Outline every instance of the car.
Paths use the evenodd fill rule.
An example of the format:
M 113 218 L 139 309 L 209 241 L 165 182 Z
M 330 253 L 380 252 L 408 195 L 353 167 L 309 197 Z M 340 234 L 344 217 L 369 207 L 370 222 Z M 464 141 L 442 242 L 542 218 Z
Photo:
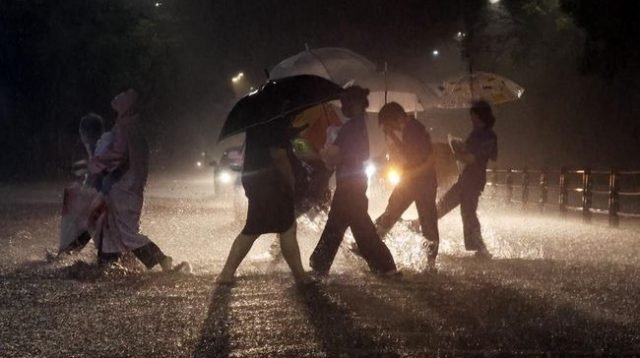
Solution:
M 244 146 L 234 146 L 226 149 L 221 156 L 220 161 L 211 161 L 210 164 L 213 168 L 214 188 L 214 195 L 217 197 L 225 197 L 230 195 L 240 184 L 240 173 L 242 169 Z

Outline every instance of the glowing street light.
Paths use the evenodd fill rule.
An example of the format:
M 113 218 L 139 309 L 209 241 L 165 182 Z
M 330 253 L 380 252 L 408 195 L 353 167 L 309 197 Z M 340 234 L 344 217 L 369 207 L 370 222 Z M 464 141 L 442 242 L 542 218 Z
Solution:
M 231 81 L 234 83 L 236 83 L 238 82 L 244 77 L 244 73 L 243 72 L 239 72 L 236 76 L 232 77 Z
M 435 48 L 432 52 L 433 57 L 434 56 L 438 56 L 439 55 L 439 51 L 436 49 Z
M 158 7 L 162 5 L 162 3 L 160 2 L 156 2 L 155 5 L 155 7 Z
M 496 4 L 500 2 L 500 0 L 489 0 L 489 3 L 492 4 Z

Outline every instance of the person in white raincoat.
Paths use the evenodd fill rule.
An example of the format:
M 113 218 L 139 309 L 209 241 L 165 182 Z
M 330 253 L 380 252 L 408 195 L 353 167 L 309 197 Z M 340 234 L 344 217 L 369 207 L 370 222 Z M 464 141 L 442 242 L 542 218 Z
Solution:
M 111 105 L 118 115 L 112 131 L 113 135 L 113 141 L 108 149 L 102 153 L 93 157 L 87 166 L 91 174 L 107 174 L 113 183 L 106 198 L 107 208 L 107 216 L 101 228 L 102 239 L 99 249 L 102 260 L 116 260 L 121 252 L 131 251 L 149 269 L 159 264 L 164 271 L 172 269 L 172 258 L 164 254 L 157 245 L 139 231 L 140 221 L 143 204 L 143 195 L 148 175 L 149 152 L 147 143 L 139 124 L 139 117 L 136 111 L 136 104 L 139 96 L 135 90 L 130 89 L 117 95 L 113 100 Z

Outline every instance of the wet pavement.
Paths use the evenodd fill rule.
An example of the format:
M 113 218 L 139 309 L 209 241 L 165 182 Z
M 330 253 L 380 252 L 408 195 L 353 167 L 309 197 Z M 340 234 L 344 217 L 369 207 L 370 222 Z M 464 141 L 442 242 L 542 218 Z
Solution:
M 274 236 L 260 238 L 238 271 L 239 281 L 232 287 L 213 284 L 233 239 L 243 225 L 235 216 L 233 199 L 214 199 L 209 178 L 203 173 L 177 176 L 152 176 L 142 223 L 143 231 L 177 261 L 187 260 L 193 265 L 193 275 L 144 270 L 134 259 L 126 258 L 122 266 L 104 269 L 95 266 L 95 249 L 90 246 L 77 255 L 54 261 L 46 252 L 56 250 L 62 184 L 46 183 L 14 185 L 0 184 L 0 345 L 0 356 L 210 356 L 260 357 L 265 356 L 318 357 L 510 355 L 539 356 L 550 353 L 602 354 L 640 353 L 640 230 L 628 224 L 615 231 L 599 224 L 585 225 L 575 220 L 498 210 L 485 203 L 480 210 L 486 242 L 495 257 L 491 262 L 477 261 L 463 249 L 459 214 L 456 210 L 440 221 L 441 249 L 437 275 L 420 272 L 424 266 L 420 236 L 399 224 L 388 243 L 404 276 L 387 280 L 369 274 L 362 260 L 341 250 L 328 279 L 308 288 L 295 287 L 284 263 L 273 264 L 266 252 Z M 321 222 L 301 221 L 299 238 L 304 264 L 319 237 Z M 381 213 L 385 200 L 372 202 L 371 216 Z

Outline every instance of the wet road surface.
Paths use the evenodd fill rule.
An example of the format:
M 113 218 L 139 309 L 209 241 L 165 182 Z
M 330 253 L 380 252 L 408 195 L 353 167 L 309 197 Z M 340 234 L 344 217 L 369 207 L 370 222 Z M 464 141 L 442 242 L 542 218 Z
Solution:
M 480 211 L 488 247 L 496 257 L 490 262 L 477 261 L 463 250 L 459 214 L 456 210 L 440 221 L 441 249 L 437 274 L 420 273 L 424 264 L 420 237 L 400 224 L 388 243 L 404 275 L 398 279 L 383 279 L 369 274 L 361 260 L 341 250 L 328 279 L 312 287 L 296 288 L 284 264 L 273 264 L 266 253 L 273 236 L 261 238 L 240 267 L 238 284 L 230 287 L 213 284 L 232 241 L 243 225 L 235 217 L 231 199 L 215 200 L 206 174 L 169 177 L 151 177 L 142 225 L 143 231 L 177 261 L 187 260 L 193 265 L 193 274 L 168 274 L 145 270 L 132 259 L 126 258 L 123 267 L 100 268 L 95 265 L 95 249 L 89 246 L 78 255 L 50 261 L 45 251 L 56 249 L 62 184 L 48 183 L 0 186 L 0 263 L 0 356 L 227 356 L 250 357 L 275 356 L 450 356 L 503 353 L 537 357 L 545 353 L 640 353 L 640 231 L 629 225 L 615 231 L 600 225 L 584 225 L 577 221 L 502 211 L 485 204 Z M 321 225 L 302 221 L 299 237 L 304 264 L 318 239 Z M 372 204 L 371 216 L 381 213 L 385 200 Z

